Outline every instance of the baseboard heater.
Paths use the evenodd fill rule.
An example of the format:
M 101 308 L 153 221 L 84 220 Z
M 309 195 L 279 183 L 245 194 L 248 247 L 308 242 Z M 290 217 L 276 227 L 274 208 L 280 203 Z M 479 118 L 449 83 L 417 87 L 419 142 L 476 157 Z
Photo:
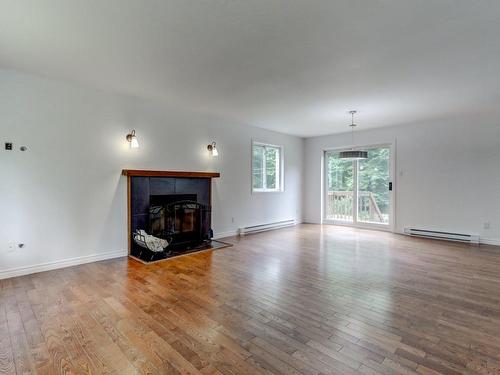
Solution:
M 241 235 L 245 235 L 255 233 L 272 230 L 296 225 L 296 221 L 292 219 L 293 220 L 287 220 L 264 224 L 239 228 L 239 234 Z
M 404 228 L 404 233 L 411 236 L 423 237 L 428 238 L 444 240 L 462 242 L 474 244 L 479 244 L 481 238 L 477 235 L 459 233 L 440 231 L 423 229 L 411 228 Z

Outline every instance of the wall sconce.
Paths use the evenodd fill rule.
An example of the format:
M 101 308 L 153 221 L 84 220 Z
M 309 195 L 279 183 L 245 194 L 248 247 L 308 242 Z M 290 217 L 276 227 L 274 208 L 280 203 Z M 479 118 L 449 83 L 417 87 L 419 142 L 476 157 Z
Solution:
M 139 148 L 139 143 L 137 139 L 135 130 L 132 130 L 130 134 L 127 134 L 126 139 L 130 144 L 130 148 L 135 149 L 135 148 Z
M 216 147 L 216 142 L 213 142 L 207 146 L 207 148 L 211 156 L 214 157 L 218 156 L 218 151 Z

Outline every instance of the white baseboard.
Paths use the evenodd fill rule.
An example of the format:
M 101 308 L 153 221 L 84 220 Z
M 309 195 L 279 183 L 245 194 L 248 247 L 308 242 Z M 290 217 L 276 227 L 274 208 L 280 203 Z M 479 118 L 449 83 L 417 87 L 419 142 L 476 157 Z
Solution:
M 300 223 L 307 224 L 321 224 L 321 221 L 316 220 L 312 219 L 303 218 Z
M 482 238 L 480 238 L 480 244 L 490 245 L 499 246 L 500 246 L 500 240 L 496 239 Z
M 35 265 L 4 270 L 0 270 L 0 279 L 4 279 L 13 277 L 26 275 L 46 271 L 74 266 L 94 262 L 110 259 L 127 256 L 128 254 L 127 250 L 119 250 L 110 252 L 89 255 L 67 259 L 44 263 L 42 263 Z
M 213 239 L 215 240 L 224 238 L 229 237 L 236 236 L 239 234 L 237 229 L 236 229 L 228 231 L 214 233 Z

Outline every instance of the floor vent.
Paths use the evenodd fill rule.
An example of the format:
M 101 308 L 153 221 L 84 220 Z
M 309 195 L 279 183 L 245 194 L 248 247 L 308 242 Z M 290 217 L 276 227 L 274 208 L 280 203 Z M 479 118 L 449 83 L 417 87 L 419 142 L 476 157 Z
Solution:
M 413 236 L 429 238 L 453 241 L 463 242 L 475 244 L 479 244 L 480 240 L 478 235 L 467 234 L 439 231 L 422 229 L 412 228 L 405 228 L 404 231 L 405 234 Z
M 261 232 L 271 230 L 287 227 L 293 226 L 297 224 L 296 223 L 295 220 L 283 220 L 285 221 L 281 221 L 270 223 L 258 225 L 239 228 L 239 233 L 240 235 L 244 235 Z

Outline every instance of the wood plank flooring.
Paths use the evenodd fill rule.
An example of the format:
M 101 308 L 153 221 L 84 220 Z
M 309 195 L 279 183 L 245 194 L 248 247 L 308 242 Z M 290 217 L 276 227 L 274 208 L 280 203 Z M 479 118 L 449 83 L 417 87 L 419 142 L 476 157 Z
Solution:
M 329 226 L 302 225 L 232 240 L 235 247 L 191 255 L 151 265 L 144 265 L 126 258 L 101 262 L 0 281 L 0 374 L 302 374 L 500 374 L 500 248 L 480 247 L 404 237 L 387 233 Z

